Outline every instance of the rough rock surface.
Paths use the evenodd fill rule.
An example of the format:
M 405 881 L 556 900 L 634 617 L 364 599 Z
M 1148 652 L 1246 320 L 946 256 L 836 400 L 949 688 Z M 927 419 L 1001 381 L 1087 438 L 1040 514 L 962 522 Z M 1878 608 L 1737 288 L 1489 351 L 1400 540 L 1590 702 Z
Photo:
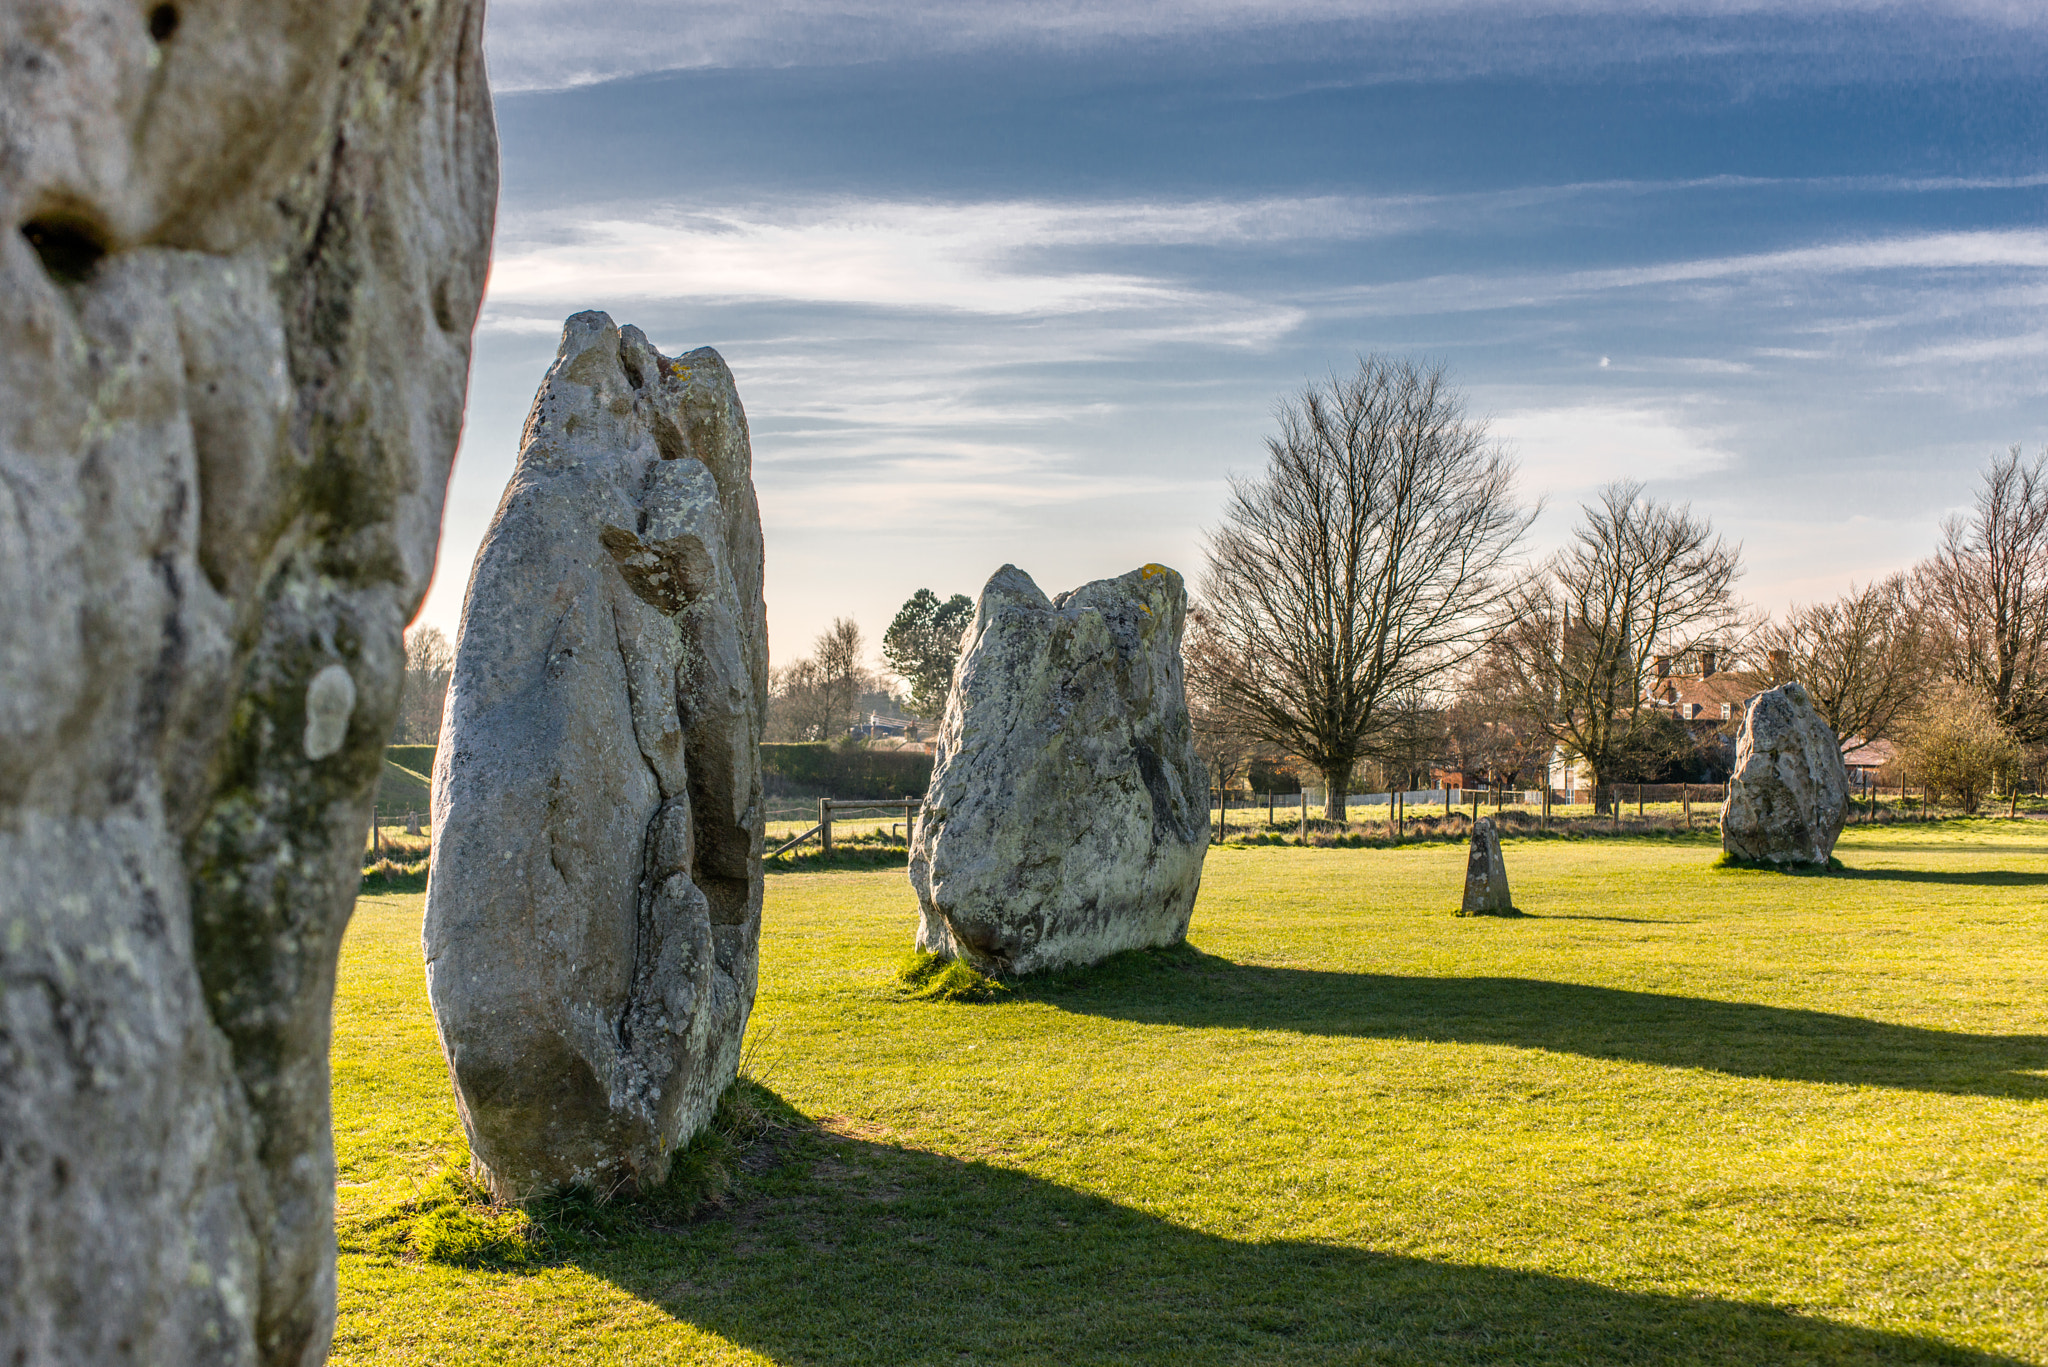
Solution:
M 1782 865 L 1827 863 L 1845 820 L 1849 801 L 1848 778 L 1833 731 L 1813 708 L 1803 687 L 1795 681 L 1758 694 L 1747 706 L 1737 745 L 1737 758 L 1722 811 L 1723 851 L 1747 861 Z
M 1466 879 L 1460 915 L 1517 915 L 1510 893 L 1498 830 L 1493 818 L 1482 818 L 1474 824 L 1470 841 Z
M 727 366 L 710 348 L 667 359 L 637 330 L 590 311 L 568 319 L 558 355 L 531 409 L 517 465 L 471 576 L 434 771 L 435 847 L 424 930 L 430 995 L 474 1158 L 493 1193 L 512 1201 L 568 1184 L 610 1193 L 661 1182 L 676 1144 L 704 1124 L 734 1074 L 754 991 L 762 888 L 760 738 L 768 678 L 761 539 L 745 418 Z
M 14 0 L 0 8 L 0 283 L 7 325 L 0 333 L 0 1363 L 317 1363 L 331 1335 L 335 1294 L 328 1049 L 335 956 L 354 899 L 373 790 L 401 696 L 403 629 L 429 582 L 497 196 L 495 138 L 481 47 L 482 0 L 141 4 L 125 0 Z
M 968 628 L 942 725 L 931 783 L 911 851 L 910 878 L 920 902 L 919 948 L 967 961 L 984 972 L 1012 974 L 1096 961 L 1121 949 L 1177 943 L 1185 937 L 1208 844 L 1207 775 L 1193 748 L 1179 653 L 1187 600 L 1180 575 L 1157 564 L 1047 599 L 1028 575 L 1007 564 L 988 581 Z

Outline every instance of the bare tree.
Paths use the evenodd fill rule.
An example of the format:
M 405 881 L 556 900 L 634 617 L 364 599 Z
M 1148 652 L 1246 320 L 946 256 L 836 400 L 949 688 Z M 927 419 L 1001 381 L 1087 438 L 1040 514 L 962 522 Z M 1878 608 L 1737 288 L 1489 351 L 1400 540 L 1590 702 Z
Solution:
M 1529 584 L 1502 639 L 1525 693 L 1544 699 L 1545 727 L 1553 743 L 1585 761 L 1598 787 L 1614 782 L 1625 767 L 1637 766 L 1644 746 L 1661 730 L 1662 713 L 1646 705 L 1644 682 L 1653 653 L 1676 654 L 1738 624 L 1731 589 L 1740 572 L 1739 550 L 1715 536 L 1708 521 L 1689 510 L 1647 499 L 1638 481 L 1610 484 L 1586 513 L 1568 545 L 1551 557 Z
M 1444 717 L 1445 751 L 1464 774 L 1476 774 L 1488 783 L 1512 785 L 1528 771 L 1539 770 L 1550 745 L 1545 699 L 1516 665 L 1505 642 L 1497 640 L 1471 660 L 1455 684 L 1455 698 Z
M 846 735 L 859 719 L 858 708 L 861 697 L 875 688 L 877 679 L 864 661 L 864 641 L 859 626 L 851 619 L 837 618 L 829 629 L 814 640 L 814 656 L 799 659 L 775 671 L 771 681 L 770 713 L 767 728 L 771 738 L 793 740 L 830 740 Z
M 437 742 L 447 689 L 452 675 L 453 652 L 443 632 L 438 627 L 427 626 L 413 628 L 405 634 L 406 665 L 397 738 L 401 743 L 428 744 Z
M 861 695 L 873 688 L 875 680 L 864 659 L 865 645 L 862 633 L 854 619 L 835 618 L 830 628 L 815 640 L 815 656 L 819 671 L 825 711 L 825 736 L 834 737 L 846 734 L 858 720 L 858 702 Z
M 1204 604 L 1190 604 L 1182 649 L 1186 696 L 1196 752 L 1208 769 L 1211 784 L 1225 790 L 1257 760 L 1273 758 L 1272 749 L 1260 739 L 1234 705 L 1230 681 L 1243 672 L 1243 664 L 1216 633 L 1212 615 Z
M 1873 741 L 1896 739 L 1903 725 L 1921 705 L 1936 675 L 1924 610 L 1916 600 L 1906 575 L 1896 574 L 1849 593 L 1833 602 L 1793 608 L 1783 621 L 1766 630 L 1772 684 L 1795 678 L 1802 683 L 1819 713 L 1834 730 L 1845 757 Z
M 2048 739 L 2048 449 L 2026 464 L 2017 444 L 1985 471 L 1972 514 L 1946 520 L 1936 556 L 1919 568 L 1917 579 L 1923 602 L 1935 614 L 1944 666 L 1955 680 L 1984 694 L 2000 722 L 2027 742 Z
M 815 659 L 805 657 L 772 672 L 766 738 L 781 741 L 809 741 L 827 738 L 831 718 L 819 667 Z
M 1482 642 L 1509 589 L 1508 563 L 1534 517 L 1513 496 L 1514 462 L 1467 413 L 1441 367 L 1369 355 L 1352 374 L 1309 385 L 1278 409 L 1279 435 L 1267 439 L 1268 464 L 1260 477 L 1235 479 L 1223 526 L 1212 534 L 1203 590 L 1217 638 L 1243 668 L 1224 685 L 1229 706 L 1253 734 L 1283 752 L 1300 756 L 1325 777 L 1328 818 L 1343 822 L 1352 770 L 1392 718 L 1381 702 L 1418 691 L 1439 671 L 1457 664 Z
M 1407 791 L 1423 786 L 1421 779 L 1443 755 L 1447 744 L 1444 708 L 1417 687 L 1381 699 L 1381 714 L 1385 722 L 1369 741 L 1366 753 L 1377 766 L 1387 789 Z

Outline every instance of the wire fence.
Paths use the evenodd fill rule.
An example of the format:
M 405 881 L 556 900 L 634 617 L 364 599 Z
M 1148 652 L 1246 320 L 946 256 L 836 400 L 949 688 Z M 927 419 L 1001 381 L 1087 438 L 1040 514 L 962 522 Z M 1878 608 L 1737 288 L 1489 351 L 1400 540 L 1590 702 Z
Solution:
M 1435 789 L 1347 795 L 1343 821 L 1329 816 L 1325 792 L 1313 789 L 1293 794 L 1244 795 L 1210 790 L 1211 841 L 1271 835 L 1305 838 L 1355 836 L 1374 840 L 1467 838 L 1476 819 L 1489 816 L 1508 833 L 1551 832 L 1580 835 L 1718 831 L 1726 784 L 1607 784 L 1593 789 Z M 1931 800 L 1926 790 L 1908 787 L 1852 786 L 1845 825 L 1934 821 L 1965 812 Z

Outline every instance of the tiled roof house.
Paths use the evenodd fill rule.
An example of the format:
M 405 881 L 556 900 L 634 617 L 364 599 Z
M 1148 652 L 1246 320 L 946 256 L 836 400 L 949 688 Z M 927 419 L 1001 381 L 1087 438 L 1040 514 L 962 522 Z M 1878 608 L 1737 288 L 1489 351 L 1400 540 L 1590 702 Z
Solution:
M 1672 707 L 1676 718 L 1683 722 L 1717 724 L 1728 721 L 1739 726 L 1746 704 L 1761 688 L 1759 679 L 1746 671 L 1718 670 L 1719 653 L 1714 646 L 1701 646 L 1688 657 L 1655 656 L 1655 676 L 1647 692 L 1653 701 Z M 1781 652 L 1773 652 L 1773 669 L 1782 667 Z M 1692 672 L 1674 668 L 1675 664 L 1693 664 Z

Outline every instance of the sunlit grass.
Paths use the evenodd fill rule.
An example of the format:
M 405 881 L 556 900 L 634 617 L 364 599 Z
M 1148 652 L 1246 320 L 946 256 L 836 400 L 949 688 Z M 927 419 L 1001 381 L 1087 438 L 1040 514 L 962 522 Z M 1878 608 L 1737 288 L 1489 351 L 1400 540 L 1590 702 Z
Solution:
M 2048 907 L 2048 828 L 1988 822 L 1850 831 L 1827 877 L 1715 868 L 1712 839 L 1508 842 L 1508 874 L 1523 919 L 1455 918 L 1464 856 L 1459 848 L 1214 850 L 1186 950 L 1141 954 L 974 1002 L 910 1000 L 902 975 L 916 917 L 902 869 L 794 874 L 770 879 L 750 1072 L 792 1109 L 718 1202 L 683 1219 L 624 1210 L 518 1268 L 436 1264 L 387 1235 L 401 1205 L 419 1202 L 461 1144 L 420 975 L 418 896 L 365 898 L 345 951 L 334 1043 L 343 1283 L 336 1361 L 381 1363 L 1908 1362 L 2048 1361 Z

